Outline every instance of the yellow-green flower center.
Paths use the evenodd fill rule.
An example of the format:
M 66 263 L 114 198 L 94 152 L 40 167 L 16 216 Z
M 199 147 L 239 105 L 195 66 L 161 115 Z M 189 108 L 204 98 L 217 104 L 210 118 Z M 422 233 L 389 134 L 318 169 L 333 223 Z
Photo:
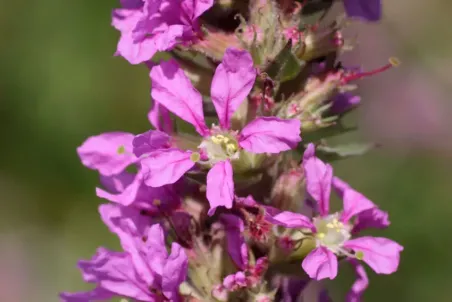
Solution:
M 315 235 L 316 240 L 318 245 L 324 246 L 328 248 L 333 251 L 339 251 L 342 246 L 346 241 L 350 239 L 351 235 L 350 233 L 351 227 L 341 222 L 338 218 L 338 214 L 334 214 L 324 217 L 318 218 L 314 218 L 314 224 L 317 231 Z
M 209 161 L 213 163 L 229 159 L 237 159 L 239 155 L 239 146 L 237 141 L 232 135 L 226 134 L 217 134 L 209 137 L 204 140 L 199 147 L 204 149 L 208 157 Z

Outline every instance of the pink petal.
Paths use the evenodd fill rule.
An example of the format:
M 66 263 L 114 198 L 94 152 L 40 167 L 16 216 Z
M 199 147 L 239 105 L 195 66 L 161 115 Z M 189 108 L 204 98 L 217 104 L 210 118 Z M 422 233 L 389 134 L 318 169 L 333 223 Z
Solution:
M 168 184 L 176 183 L 186 172 L 192 168 L 195 164 L 190 158 L 192 152 L 175 149 L 162 149 L 153 152 L 146 158 L 142 159 L 141 163 L 146 185 L 153 187 L 159 187 Z
M 356 280 L 347 294 L 346 298 L 346 302 L 360 302 L 363 294 L 364 292 L 367 288 L 369 284 L 369 282 L 364 266 L 360 264 L 357 260 L 353 259 L 349 260 L 349 261 L 353 266 L 355 268 Z
M 113 26 L 122 32 L 118 43 L 116 55 L 121 55 L 132 64 L 139 64 L 150 60 L 156 52 L 170 50 L 177 44 L 184 34 L 188 26 L 179 24 L 168 25 L 166 21 L 156 16 L 152 17 L 146 15 L 143 10 L 130 10 L 120 9 L 114 11 L 113 18 Z
M 143 7 L 144 2 L 143 1 L 145 0 L 120 0 L 121 6 L 125 8 L 134 9 L 139 9 Z
M 210 205 L 209 215 L 213 215 L 217 207 L 223 206 L 229 209 L 232 208 L 234 196 L 234 191 L 233 172 L 231 164 L 228 160 L 216 163 L 210 170 L 207 175 L 207 186 L 206 195 Z
M 83 272 L 85 280 L 90 280 L 87 282 L 96 282 L 100 287 L 117 295 L 129 297 L 143 301 L 148 301 L 150 295 L 144 283 L 144 281 L 137 276 L 132 263 L 130 255 L 126 253 L 114 252 L 104 248 L 99 248 L 96 252 L 95 256 L 90 260 L 83 260 L 79 262 L 79 267 Z
M 351 189 L 351 186 L 347 183 L 341 179 L 337 177 L 333 177 L 332 184 L 334 190 L 338 196 L 342 199 L 343 199 L 343 196 L 346 190 Z
M 330 251 L 326 248 L 322 247 L 318 247 L 311 251 L 302 262 L 302 266 L 306 273 L 313 279 L 320 280 L 325 278 L 334 279 L 337 274 L 338 264 L 336 256 Z
M 191 21 L 196 19 L 200 16 L 213 5 L 214 0 L 183 0 L 182 5 L 182 7 L 189 17 L 190 15 Z
M 136 175 L 133 181 L 118 194 L 113 194 L 99 188 L 96 188 L 96 194 L 97 196 L 122 205 L 127 206 L 131 205 L 136 199 L 136 197 L 141 186 L 142 186 L 143 180 L 142 173 Z
M 158 50 L 154 40 L 148 38 L 144 38 L 142 41 L 138 42 L 134 39 L 131 32 L 123 32 L 118 42 L 116 55 L 119 55 L 123 57 L 131 64 L 138 64 L 142 63 L 151 59 Z
M 313 157 L 315 157 L 315 145 L 313 143 L 309 143 L 305 151 L 304 152 L 303 157 L 303 161 L 307 161 L 309 159 Z
M 247 207 L 254 207 L 258 206 L 258 204 L 254 199 L 252 195 L 248 195 L 247 197 L 238 197 L 236 196 L 235 200 L 237 204 L 240 204 Z
M 148 262 L 150 266 L 151 270 L 159 275 L 163 275 L 165 271 L 165 264 L 168 254 L 165 243 L 165 239 L 164 232 L 163 228 L 158 224 L 153 224 L 149 229 L 147 233 L 147 238 L 144 247 L 145 253 L 147 254 Z
M 327 215 L 329 211 L 329 201 L 331 189 L 331 185 L 333 174 L 332 167 L 329 165 L 322 162 L 319 158 L 315 157 L 313 144 L 310 144 L 304 154 L 302 164 L 306 178 L 306 187 L 307 191 L 314 200 L 318 202 L 319 206 L 319 210 L 321 215 Z
M 244 228 L 244 224 L 242 219 L 237 216 L 230 214 L 222 214 L 220 218 L 221 222 L 224 224 L 226 233 L 227 242 L 227 246 L 228 252 L 232 259 L 235 263 L 240 269 L 245 269 L 249 262 L 248 255 L 248 250 L 243 236 Z
M 123 33 L 131 33 L 134 29 L 143 16 L 142 10 L 130 9 L 126 9 L 114 9 L 112 19 L 112 26 Z
M 287 228 L 306 228 L 313 229 L 314 226 L 309 218 L 301 214 L 288 211 L 277 212 L 271 213 L 269 210 L 269 206 L 266 209 L 266 220 L 274 224 L 283 226 Z
M 152 68 L 150 75 L 152 82 L 152 89 L 151 93 L 153 99 L 184 120 L 192 124 L 198 132 L 199 134 L 204 135 L 208 133 L 208 129 L 205 124 L 201 94 L 193 87 L 190 81 L 176 62 L 175 60 L 170 60 Z
M 132 145 L 133 143 L 133 152 L 138 158 L 144 154 L 149 153 L 158 149 L 165 148 L 169 147 L 170 136 L 163 132 L 156 130 L 150 130 L 142 134 L 137 135 L 133 140 Z
M 154 42 L 158 51 L 165 51 L 170 50 L 176 46 L 179 42 L 183 35 L 186 30 L 186 26 L 182 25 L 172 25 L 163 31 L 158 32 L 153 34 L 152 39 Z
M 172 243 L 171 253 L 168 258 L 165 264 L 163 273 L 162 278 L 162 291 L 166 298 L 175 302 L 180 301 L 179 291 L 179 287 L 182 282 L 186 280 L 187 275 L 188 263 L 188 259 L 183 248 L 177 243 Z
M 367 263 L 377 274 L 390 274 L 395 272 L 398 268 L 400 257 L 400 252 L 403 251 L 403 247 L 397 243 L 387 238 L 366 236 L 367 237 L 362 237 L 345 242 L 344 247 L 354 250 L 356 252 L 363 252 L 363 261 Z
M 125 206 L 132 206 L 138 209 L 145 210 L 149 213 L 156 214 L 160 214 L 161 212 L 176 208 L 180 205 L 180 199 L 172 185 L 167 185 L 159 187 L 150 187 L 144 184 L 142 173 L 138 173 L 133 182 L 118 194 L 113 194 L 99 188 L 96 188 L 96 192 L 97 196 L 122 205 Z M 157 199 L 159 201 L 159 205 L 154 204 Z
M 60 294 L 61 301 L 66 302 L 77 302 L 98 301 L 102 301 L 109 300 L 113 299 L 116 295 L 110 291 L 107 290 L 99 287 L 96 288 L 90 291 L 82 292 L 71 293 L 65 292 Z
M 362 212 L 358 214 L 353 229 L 353 233 L 357 233 L 364 229 L 370 228 L 383 229 L 390 225 L 389 217 L 388 213 L 377 208 L 373 208 Z
M 342 221 L 346 222 L 354 216 L 362 212 L 377 207 L 374 203 L 368 199 L 363 195 L 355 190 L 348 184 L 344 181 L 337 177 L 333 177 L 332 187 L 335 191 L 343 200 L 344 206 L 344 210 L 341 216 Z
M 153 257 L 153 261 L 149 261 L 147 254 L 149 251 L 149 245 L 142 243 L 150 236 L 149 233 L 153 235 L 152 239 L 157 242 L 157 238 L 148 227 L 150 222 L 145 226 L 145 231 L 137 224 L 135 220 L 128 217 L 123 217 L 121 216 L 110 219 L 116 228 L 116 233 L 120 238 L 120 242 L 123 249 L 125 251 L 130 255 L 136 275 L 147 285 L 152 285 L 155 281 L 154 271 L 153 268 L 161 261 L 157 257 Z M 152 246 L 154 249 L 159 247 Z
M 82 164 L 91 169 L 98 170 L 102 175 L 107 176 L 118 174 L 124 170 L 128 166 L 136 161 L 136 157 L 132 153 L 132 143 L 134 135 L 129 133 L 121 132 L 109 132 L 88 138 L 81 146 L 77 148 L 77 152 L 82 162 Z
M 224 54 L 222 63 L 218 65 L 213 78 L 211 86 L 211 97 L 219 118 L 220 124 L 222 128 L 226 129 L 230 128 L 231 117 L 248 95 L 253 87 L 256 76 L 256 70 L 254 67 L 252 57 L 248 52 L 231 48 L 228 48 Z
M 152 106 L 148 114 L 148 119 L 153 127 L 158 130 L 166 133 L 169 134 L 173 133 L 173 124 L 171 119 L 170 112 L 163 106 L 157 102 L 154 101 Z
M 104 187 L 110 192 L 116 194 L 123 192 L 128 186 L 132 184 L 134 180 L 136 175 L 128 172 L 124 171 L 118 174 L 109 176 L 101 175 L 100 176 L 100 181 L 103 187 Z
M 150 223 L 149 217 L 140 214 L 140 210 L 130 207 L 125 207 L 114 204 L 101 204 L 98 209 L 102 220 L 112 233 L 116 234 L 118 237 L 124 250 L 128 250 L 130 244 L 134 245 L 136 240 L 140 241 L 147 233 Z M 131 228 L 122 222 L 127 220 L 130 221 Z
M 239 141 L 240 146 L 246 150 L 253 153 L 277 153 L 295 148 L 301 140 L 300 133 L 300 121 L 293 119 L 281 119 L 274 117 L 259 117 L 251 122 L 241 131 Z
M 363 195 L 353 189 L 348 189 L 344 191 L 343 200 L 343 204 L 344 209 L 341 215 L 341 219 L 343 222 L 347 222 L 354 216 L 362 212 L 376 207 L 377 206 L 373 203 Z

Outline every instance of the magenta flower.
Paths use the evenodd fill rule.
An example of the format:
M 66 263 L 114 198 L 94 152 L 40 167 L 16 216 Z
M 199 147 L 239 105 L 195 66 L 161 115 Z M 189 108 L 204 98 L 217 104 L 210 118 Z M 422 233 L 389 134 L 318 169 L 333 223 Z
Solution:
M 188 43 L 194 41 L 199 34 L 199 26 L 197 22 L 198 17 L 201 15 L 213 5 L 213 0 L 146 0 L 142 1 L 121 1 L 124 8 L 114 10 L 112 25 L 122 33 L 117 48 L 117 54 L 122 56 L 132 64 L 138 64 L 150 60 L 156 52 L 169 50 L 181 43 Z
M 322 162 L 314 153 L 314 145 L 310 144 L 305 152 L 303 159 L 303 166 L 306 177 L 306 186 L 308 194 L 318 203 L 319 216 L 311 220 L 307 217 L 298 213 L 269 211 L 268 220 L 273 223 L 289 228 L 301 228 L 311 230 L 316 242 L 316 248 L 309 253 L 302 263 L 302 267 L 311 278 L 319 280 L 326 278 L 336 278 L 338 265 L 337 256 L 345 256 L 349 258 L 363 260 L 378 274 L 391 274 L 397 270 L 399 262 L 400 252 L 404 249 L 400 244 L 385 238 L 368 236 L 352 239 L 353 226 L 351 219 L 377 207 L 364 196 L 337 178 L 335 183 L 333 180 L 332 166 Z M 332 184 L 343 201 L 343 210 L 338 213 L 329 214 L 329 199 Z M 367 214 L 369 221 L 382 221 L 373 219 L 374 215 Z
M 123 297 L 141 301 L 182 301 L 178 291 L 179 285 L 186 279 L 188 260 L 182 247 L 176 243 L 172 244 L 171 252 L 169 255 L 166 249 L 163 229 L 156 223 L 145 231 L 143 237 L 143 230 L 136 226 L 130 217 L 117 217 L 114 212 L 110 218 L 110 227 L 120 238 L 122 246 L 125 252 L 114 252 L 100 247 L 92 260 L 80 261 L 78 265 L 82 272 L 84 281 L 96 284 L 96 288 L 92 291 L 79 293 L 64 293 L 60 295 L 63 301 L 90 301 L 107 300 L 113 297 Z M 110 216 L 105 213 L 106 217 Z
M 336 95 L 332 98 L 332 105 L 330 109 L 331 113 L 334 114 L 342 114 L 350 110 L 360 104 L 361 99 L 360 97 L 349 92 L 344 92 Z
M 158 213 L 175 208 L 180 204 L 180 198 L 173 185 L 164 186 L 157 188 L 146 186 L 143 179 L 143 174 L 140 170 L 136 175 L 125 171 L 128 166 L 136 163 L 140 156 L 151 152 L 157 149 L 168 148 L 170 145 L 170 137 L 162 131 L 151 131 L 135 136 L 129 133 L 117 132 L 106 133 L 88 138 L 77 150 L 83 164 L 89 168 L 99 170 L 101 181 L 105 189 L 96 188 L 97 196 L 124 206 L 133 206 L 145 210 L 150 213 Z
M 230 48 L 226 50 L 223 61 L 217 68 L 211 86 L 211 97 L 219 118 L 220 126 L 213 126 L 210 130 L 205 123 L 202 104 L 202 96 L 192 85 L 190 81 L 175 61 L 171 60 L 153 68 L 150 75 L 152 80 L 152 95 L 153 99 L 184 120 L 192 124 L 203 139 L 198 152 L 173 148 L 154 151 L 141 161 L 146 178 L 146 184 L 155 187 L 173 183 L 179 179 L 197 163 L 203 168 L 210 169 L 207 176 L 207 197 L 211 207 L 209 214 L 213 214 L 217 206 L 232 207 L 234 195 L 233 166 L 240 157 L 243 151 L 254 153 L 278 153 L 295 147 L 300 140 L 300 122 L 296 120 L 285 120 L 273 117 L 260 117 L 252 121 L 239 133 L 231 130 L 231 117 L 250 92 L 252 88 L 256 77 L 256 73 L 251 56 L 248 52 Z
M 343 0 L 346 12 L 349 17 L 358 18 L 367 21 L 378 21 L 381 19 L 382 9 L 382 5 L 381 0 Z

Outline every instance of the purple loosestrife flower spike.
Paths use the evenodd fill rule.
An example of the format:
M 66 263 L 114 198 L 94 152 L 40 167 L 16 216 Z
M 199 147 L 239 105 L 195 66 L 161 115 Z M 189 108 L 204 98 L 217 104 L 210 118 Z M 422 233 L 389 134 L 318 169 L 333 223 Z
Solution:
M 260 117 L 249 123 L 238 135 L 230 129 L 230 118 L 251 91 L 256 77 L 256 71 L 250 54 L 245 51 L 228 48 L 221 63 L 217 68 L 212 81 L 211 91 L 212 101 L 217 111 L 220 123 L 220 127 L 213 126 L 211 130 L 206 126 L 202 106 L 202 96 L 192 85 L 190 81 L 174 60 L 170 60 L 152 68 L 150 75 L 152 80 L 152 96 L 154 100 L 184 120 L 192 124 L 203 139 L 199 148 L 201 153 L 174 149 L 154 151 L 140 162 L 146 174 L 146 183 L 151 186 L 160 186 L 177 181 L 184 173 L 193 168 L 196 162 L 204 162 L 209 166 L 210 170 L 207 175 L 207 197 L 210 203 L 209 215 L 213 215 L 217 206 L 232 207 L 234 195 L 233 170 L 233 161 L 239 158 L 241 149 L 255 154 L 264 153 L 277 153 L 294 148 L 301 141 L 300 134 L 300 122 L 296 120 L 285 120 L 273 117 Z M 206 155 L 202 159 L 200 154 Z
M 315 17 L 318 8 L 308 9 L 306 1 L 284 0 L 157 0 L 119 0 L 121 8 L 113 9 L 112 26 L 121 33 L 114 56 L 121 56 L 132 64 L 144 64 L 148 69 L 151 86 L 148 119 L 153 129 L 137 135 L 125 132 L 108 132 L 90 137 L 76 150 L 83 165 L 99 173 L 101 185 L 95 192 L 104 201 L 98 208 L 101 220 L 119 240 L 120 252 L 99 247 L 92 258 L 78 261 L 83 280 L 92 286 L 89 291 L 60 293 L 60 300 L 70 302 L 85 302 L 118 300 L 147 302 L 218 301 L 291 302 L 310 299 L 320 302 L 332 302 L 321 279 L 333 279 L 338 275 L 340 259 L 352 266 L 357 277 L 343 301 L 360 302 L 369 284 L 364 262 L 377 274 L 392 274 L 398 269 L 403 246 L 387 238 L 364 235 L 361 231 L 370 228 L 382 229 L 390 226 L 389 215 L 370 200 L 334 174 L 332 165 L 316 157 L 314 144 L 308 144 L 299 165 L 295 152 L 285 152 L 297 147 L 301 141 L 301 128 L 312 133 L 313 140 L 322 142 L 329 134 L 318 130 L 335 125 L 362 100 L 354 91 L 354 82 L 387 70 L 400 63 L 392 57 L 388 64 L 370 71 L 362 71 L 360 67 L 344 67 L 338 55 L 354 46 L 343 34 L 347 21 L 377 22 L 382 18 L 382 0 L 340 0 L 348 16 L 324 26 L 317 20 L 313 24 L 300 27 L 306 17 Z M 173 115 L 192 125 L 196 133 L 180 133 Z M 298 258 L 300 278 L 289 277 L 291 263 Z M 342 208 L 336 211 L 331 198 L 332 191 L 342 202 Z M 172 52 L 175 58 L 167 61 L 157 59 L 163 52 Z M 348 130 L 335 126 L 333 135 Z M 210 123 L 214 109 L 218 118 L 218 122 Z
M 382 10 L 382 0 L 343 0 L 345 9 L 348 16 L 353 18 L 357 18 L 362 20 L 369 21 L 373 22 L 381 20 Z

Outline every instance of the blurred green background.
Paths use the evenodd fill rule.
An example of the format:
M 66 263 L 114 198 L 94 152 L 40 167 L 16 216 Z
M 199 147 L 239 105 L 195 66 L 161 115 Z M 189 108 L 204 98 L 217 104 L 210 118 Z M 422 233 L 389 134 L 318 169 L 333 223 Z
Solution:
M 2 146 L 0 150 L 0 301 L 57 301 L 57 292 L 64 290 L 78 290 L 87 288 L 75 266 L 77 259 L 90 257 L 98 245 L 117 247 L 117 241 L 101 223 L 96 208 L 102 201 L 96 198 L 94 189 L 98 182 L 97 173 L 83 168 L 74 150 L 86 137 L 107 131 L 120 130 L 139 133 L 150 128 L 146 117 L 149 106 L 149 80 L 146 67 L 129 65 L 125 60 L 113 56 L 118 35 L 110 25 L 110 10 L 118 5 L 116 0 L 102 1 L 2 1 L 0 11 L 0 109 Z M 452 263 L 449 257 L 452 245 L 452 199 L 450 193 L 451 178 L 450 123 L 446 113 L 451 102 L 442 95 L 448 95 L 452 76 L 452 62 L 448 56 L 452 48 L 449 18 L 451 4 L 447 1 L 398 0 L 385 2 L 385 21 L 380 25 L 361 26 L 353 32 L 359 34 L 360 45 L 350 60 L 371 67 L 395 54 L 405 63 L 397 72 L 399 83 L 384 75 L 362 82 L 362 92 L 364 105 L 348 122 L 359 122 L 366 131 L 359 136 L 372 135 L 389 143 L 384 151 L 374 152 L 363 157 L 345 160 L 335 164 L 336 173 L 391 213 L 392 228 L 377 234 L 393 238 L 405 246 L 399 271 L 391 276 L 371 276 L 371 285 L 365 295 L 364 301 L 451 301 Z M 351 271 L 344 268 L 338 280 L 331 283 L 335 297 L 343 297 L 351 284 Z M 419 86 L 427 85 L 420 93 L 414 92 Z

